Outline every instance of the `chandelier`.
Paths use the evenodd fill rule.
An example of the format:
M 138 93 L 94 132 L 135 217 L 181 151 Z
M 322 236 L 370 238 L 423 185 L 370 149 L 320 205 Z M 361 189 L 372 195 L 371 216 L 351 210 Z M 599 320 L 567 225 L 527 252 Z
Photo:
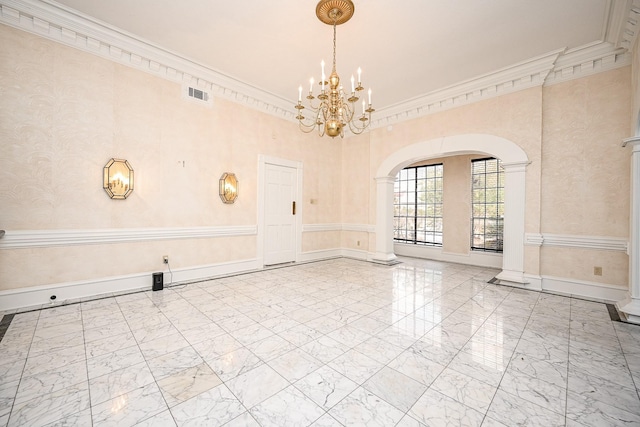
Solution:
M 322 73 L 319 84 L 320 92 L 317 96 L 317 101 L 313 93 L 314 78 L 310 79 L 309 93 L 306 97 L 311 117 L 307 118 L 303 115 L 303 111 L 306 107 L 302 104 L 302 85 L 298 90 L 298 103 L 294 106 L 298 111 L 296 118 L 302 131 L 308 133 L 317 128 L 320 136 L 328 135 L 333 138 L 337 136 L 344 137 L 344 130 L 347 126 L 353 134 L 360 134 L 369 126 L 371 115 L 374 110 L 371 103 L 371 88 L 368 92 L 368 105 L 362 100 L 362 108 L 358 114 L 356 113 L 358 94 L 364 90 L 361 83 L 361 71 L 359 67 L 357 73 L 358 77 L 357 84 L 353 75 L 351 77 L 351 90 L 348 94 L 340 83 L 340 79 L 336 71 L 336 26 L 345 23 L 353 16 L 354 6 L 352 0 L 320 0 L 316 8 L 316 14 L 319 20 L 326 24 L 333 26 L 333 62 L 332 71 L 327 82 L 325 78 L 324 61 L 321 62 Z

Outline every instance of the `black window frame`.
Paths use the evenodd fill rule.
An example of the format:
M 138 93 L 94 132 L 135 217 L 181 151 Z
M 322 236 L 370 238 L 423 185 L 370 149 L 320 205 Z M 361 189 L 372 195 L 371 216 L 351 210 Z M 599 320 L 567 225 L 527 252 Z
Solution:
M 398 173 L 394 187 L 394 242 L 427 246 L 442 246 L 443 238 L 443 230 L 444 164 L 440 163 L 406 167 Z M 431 193 L 432 203 L 428 201 L 428 193 Z M 424 209 L 424 215 L 419 215 L 420 209 Z M 404 171 L 407 179 L 401 179 Z M 408 197 L 401 197 L 405 192 Z M 429 168 L 433 171 L 430 177 Z M 406 208 L 402 214 L 402 206 Z M 400 226 L 404 221 L 404 227 Z M 423 184 L 418 183 L 423 180 Z
M 505 176 L 500 159 L 489 157 L 471 160 L 471 220 L 470 247 L 472 251 L 502 253 L 504 237 L 504 184 Z M 484 172 L 477 172 L 476 165 L 484 162 Z M 495 168 L 491 167 L 489 173 L 488 162 L 496 161 Z M 494 181 L 488 177 L 495 178 L 496 186 L 488 186 L 488 183 Z M 491 195 L 495 195 L 495 201 L 488 201 Z M 485 214 L 475 215 L 480 212 Z

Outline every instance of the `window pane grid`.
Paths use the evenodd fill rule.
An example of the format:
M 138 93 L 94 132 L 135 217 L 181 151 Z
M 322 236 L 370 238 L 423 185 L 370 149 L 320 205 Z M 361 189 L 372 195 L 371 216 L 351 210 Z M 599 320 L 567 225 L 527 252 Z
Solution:
M 484 251 L 503 252 L 504 204 L 504 173 L 499 159 L 491 158 L 487 159 L 472 160 L 472 208 L 471 231 L 471 249 Z
M 442 245 L 442 218 L 443 164 L 431 165 L 405 168 L 398 173 L 394 187 L 394 240 L 405 243 L 428 245 Z

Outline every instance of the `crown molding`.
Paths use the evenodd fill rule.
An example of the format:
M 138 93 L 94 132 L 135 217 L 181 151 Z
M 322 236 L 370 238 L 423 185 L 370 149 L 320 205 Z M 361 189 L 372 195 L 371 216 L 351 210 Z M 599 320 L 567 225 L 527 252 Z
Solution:
M 615 44 L 616 47 L 631 50 L 637 38 L 640 31 L 640 0 L 610 0 L 609 7 L 609 14 L 608 18 L 603 36 L 603 40 Z
M 43 0 L 0 0 L 0 22 L 60 43 L 151 74 L 181 84 L 187 84 L 206 90 L 212 94 L 272 115 L 293 121 L 295 116 L 290 101 L 250 85 L 141 39 L 136 36 L 51 1 Z
M 548 76 L 545 82 L 545 86 L 549 86 L 555 84 L 607 71 L 626 66 L 631 64 L 631 54 L 626 50 L 622 48 L 618 48 L 614 45 L 608 42 L 596 42 L 573 49 L 568 50 L 557 60 L 553 70 Z
M 49 0 L 0 0 L 0 22 L 8 25 L 178 83 L 204 89 L 212 95 L 229 100 L 295 123 L 294 102 L 240 81 L 110 25 Z M 560 49 L 484 75 L 378 110 L 372 120 L 370 128 L 377 128 L 534 87 L 550 85 L 629 65 L 632 61 L 626 45 L 632 46 L 640 26 L 640 0 L 611 0 L 603 37 L 607 41 L 594 43 L 570 50 Z
M 521 90 L 542 85 L 558 57 L 565 50 L 562 49 L 522 62 L 482 76 L 465 81 L 443 89 L 429 93 L 395 105 L 381 109 L 376 112 L 376 119 L 372 119 L 372 127 L 379 127 L 461 106 L 467 104 Z
M 561 49 L 505 68 L 413 99 L 393 106 L 381 109 L 376 112 L 376 119 L 372 119 L 372 128 L 384 126 L 450 109 L 502 95 L 538 86 L 547 86 L 626 66 L 631 64 L 631 55 L 625 49 L 619 48 L 608 42 L 595 42 L 571 50 Z

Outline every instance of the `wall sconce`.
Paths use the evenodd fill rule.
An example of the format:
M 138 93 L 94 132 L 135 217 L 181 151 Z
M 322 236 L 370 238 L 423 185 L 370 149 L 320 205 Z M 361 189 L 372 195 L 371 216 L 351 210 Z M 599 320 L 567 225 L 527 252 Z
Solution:
M 103 187 L 111 199 L 125 199 L 132 193 L 134 185 L 134 172 L 131 166 L 127 160 L 111 158 L 104 168 L 103 177 Z
M 219 181 L 219 194 L 222 201 L 226 204 L 233 204 L 238 196 L 238 181 L 234 173 L 224 173 L 221 177 Z

